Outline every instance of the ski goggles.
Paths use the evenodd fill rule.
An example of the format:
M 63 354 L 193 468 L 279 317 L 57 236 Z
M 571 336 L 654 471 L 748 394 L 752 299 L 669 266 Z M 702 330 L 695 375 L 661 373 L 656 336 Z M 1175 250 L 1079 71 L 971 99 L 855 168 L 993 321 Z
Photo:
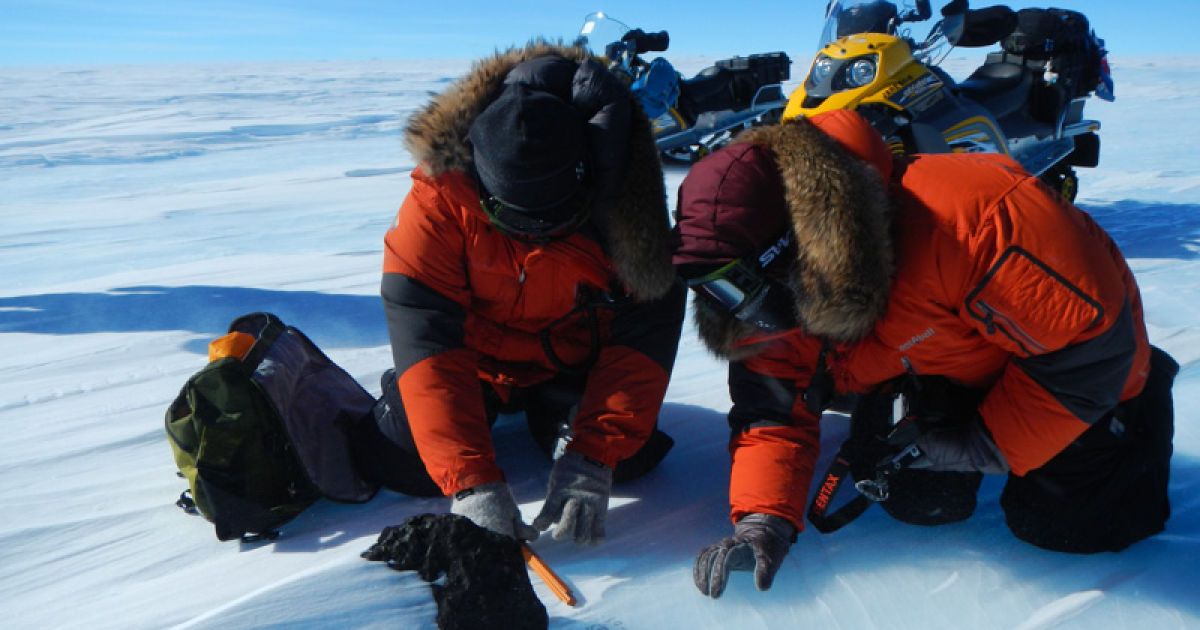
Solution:
M 586 170 L 582 162 L 575 167 L 574 173 L 578 184 L 576 190 L 563 199 L 535 207 L 523 206 L 504 201 L 487 190 L 482 181 L 476 180 L 482 193 L 480 199 L 482 208 L 493 225 L 508 235 L 526 242 L 544 243 L 564 237 L 579 229 L 589 218 L 593 199 L 586 181 Z
M 703 276 L 686 281 L 688 287 L 704 295 L 736 318 L 768 331 L 774 331 L 794 327 L 795 319 L 792 313 L 791 292 L 787 287 L 767 277 L 763 272 L 779 255 L 792 244 L 790 231 L 775 244 L 766 250 L 753 262 L 738 258 Z
M 739 320 L 767 331 L 785 330 L 797 326 L 792 311 L 791 292 L 787 287 L 762 275 L 742 259 L 738 259 L 705 276 L 687 281 L 689 288 L 697 291 Z
M 739 258 L 704 276 L 686 281 L 688 287 L 704 294 L 724 309 L 737 316 L 751 306 L 767 288 L 765 280 L 740 258 Z
M 509 205 L 493 196 L 481 197 L 481 205 L 493 225 L 506 234 L 523 241 L 542 243 L 551 241 L 567 236 L 580 228 L 590 215 L 590 205 L 584 196 L 566 202 L 571 208 L 552 218 L 545 218 L 531 215 L 527 210 Z

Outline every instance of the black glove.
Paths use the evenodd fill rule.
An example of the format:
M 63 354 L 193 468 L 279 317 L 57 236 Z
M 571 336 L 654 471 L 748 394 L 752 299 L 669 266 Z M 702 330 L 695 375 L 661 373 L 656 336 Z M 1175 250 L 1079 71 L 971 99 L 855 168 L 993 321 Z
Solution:
M 754 513 L 742 518 L 735 526 L 733 535 L 701 551 L 694 566 L 693 579 L 700 592 L 715 599 L 720 597 L 724 591 L 730 571 L 754 571 L 755 586 L 761 591 L 768 590 L 795 536 L 796 529 L 788 520 L 773 515 Z
M 909 394 L 907 416 L 891 432 L 887 440 L 901 455 L 914 447 L 916 459 L 906 462 L 906 467 L 936 471 L 981 472 L 988 474 L 1005 474 L 1010 468 L 982 422 L 977 410 L 985 394 L 984 390 L 969 388 L 956 384 L 944 376 L 919 377 L 916 387 Z

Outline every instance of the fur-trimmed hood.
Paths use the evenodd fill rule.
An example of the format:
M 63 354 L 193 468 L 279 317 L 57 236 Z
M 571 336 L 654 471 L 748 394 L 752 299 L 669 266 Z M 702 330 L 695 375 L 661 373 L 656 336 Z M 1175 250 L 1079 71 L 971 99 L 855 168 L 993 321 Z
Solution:
M 892 241 L 892 210 L 887 194 L 887 180 L 891 172 L 891 156 L 881 139 L 857 113 L 838 111 L 811 120 L 797 119 L 774 126 L 750 130 L 735 142 L 755 144 L 769 150 L 757 152 L 772 160 L 781 180 L 787 217 L 794 232 L 794 257 L 785 280 L 793 293 L 794 313 L 800 326 L 808 333 L 837 342 L 852 342 L 865 336 L 886 311 L 895 263 Z M 696 299 L 696 317 L 700 335 L 710 350 L 720 356 L 736 358 L 754 354 L 753 340 L 763 332 L 708 305 L 703 299 Z M 705 160 L 719 160 L 708 171 L 696 170 L 687 177 L 721 177 L 723 182 L 742 173 L 756 178 L 761 169 L 747 168 L 744 160 L 729 160 L 722 165 L 717 153 Z M 699 209 L 700 216 L 689 216 L 689 208 L 680 207 L 680 221 L 713 222 L 712 209 Z M 754 183 L 742 181 L 741 188 L 752 188 Z M 684 189 L 694 184 L 685 179 Z M 759 255 L 757 250 L 742 255 Z
M 650 124 L 632 94 L 623 89 L 620 98 L 628 98 L 632 112 L 628 124 L 619 128 L 628 132 L 628 144 L 624 146 L 625 156 L 605 177 L 606 184 L 592 212 L 592 220 L 598 229 L 618 276 L 631 295 L 640 300 L 654 299 L 666 294 L 675 280 L 675 273 L 670 261 L 669 225 L 662 171 Z M 586 49 L 536 40 L 521 48 L 514 48 L 477 61 L 470 71 L 410 118 L 405 133 L 405 145 L 427 173 L 436 176 L 449 171 L 474 172 L 473 151 L 468 135 L 471 124 L 498 94 L 512 69 L 523 62 L 546 56 L 559 56 L 580 65 L 589 64 L 589 70 L 602 69 Z M 605 131 L 593 127 L 592 139 L 603 138 Z M 589 147 L 593 151 L 605 148 Z

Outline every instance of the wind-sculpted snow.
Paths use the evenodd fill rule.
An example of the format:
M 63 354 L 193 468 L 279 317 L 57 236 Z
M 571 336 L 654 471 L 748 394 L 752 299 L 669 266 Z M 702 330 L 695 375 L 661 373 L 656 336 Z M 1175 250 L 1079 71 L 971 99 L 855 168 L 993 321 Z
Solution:
M 218 543 L 208 523 L 172 505 L 182 489 L 162 429 L 163 414 L 185 379 L 204 364 L 206 343 L 241 313 L 268 309 L 302 330 L 373 392 L 391 358 L 378 295 L 382 238 L 409 186 L 413 163 L 399 137 L 407 117 L 470 65 L 462 62 L 264 64 L 26 69 L 0 68 L 0 459 L 0 602 L 5 628 L 432 628 L 437 611 L 427 584 L 414 575 L 386 571 L 359 558 L 384 528 L 421 513 L 446 511 L 448 502 L 382 493 L 367 505 L 316 504 L 269 544 Z M 1166 532 L 1120 553 L 1080 556 L 1044 552 L 1014 540 L 997 505 L 1002 479 L 985 481 L 976 515 L 963 523 L 933 529 L 902 525 L 875 508 L 833 536 L 802 532 L 768 593 L 756 592 L 748 575 L 735 575 L 721 600 L 703 598 L 691 583 L 691 563 L 699 549 L 729 534 L 726 373 L 687 327 L 660 424 L 677 442 L 661 467 L 643 480 L 615 488 L 605 545 L 583 549 L 546 539 L 533 544 L 572 586 L 581 604 L 569 609 L 533 578 L 553 628 L 846 628 L 1197 628 L 1200 623 L 1200 309 L 1200 166 L 1196 158 L 1200 65 L 1199 58 L 1124 59 L 1113 52 L 1118 101 L 1088 104 L 1088 115 L 1103 122 L 1101 167 L 1082 171 L 1081 206 L 1113 235 L 1139 278 L 1151 339 L 1178 358 L 1176 451 L 1170 483 L 1174 514 Z M 498 423 L 494 440 L 526 520 L 538 513 L 549 470 L 517 415 Z M 824 419 L 822 467 L 846 433 L 845 418 L 832 413 Z M 666 190 L 675 191 L 686 169 L 669 167 Z M 970 62 L 952 58 L 948 67 L 960 78 L 970 71 Z M 708 60 L 671 59 L 692 74 Z
M 7 166 L 38 166 L 49 167 L 132 164 L 201 156 L 209 153 L 244 149 L 261 142 L 303 141 L 307 136 L 321 136 L 337 139 L 376 136 L 394 134 L 402 119 L 397 115 L 367 115 L 349 118 L 290 124 L 235 125 L 223 128 L 214 123 L 215 130 L 142 135 L 122 133 L 120 129 L 96 129 L 94 135 L 57 138 L 0 145 L 0 154 L 6 157 L 0 161 L 0 168 Z
M 264 143 L 291 143 L 387 136 L 393 139 L 414 107 L 430 91 L 441 90 L 450 76 L 433 71 L 398 71 L 381 66 L 344 75 L 345 68 L 331 69 L 334 74 L 313 78 L 304 75 L 311 67 L 273 66 L 264 70 L 234 66 L 176 66 L 130 71 L 123 66 L 81 71 L 62 70 L 20 71 L 5 77 L 4 127 L 0 129 L 0 168 L 27 166 L 51 167 L 125 165 L 196 157 L 260 147 Z M 457 72 L 456 64 L 440 64 Z

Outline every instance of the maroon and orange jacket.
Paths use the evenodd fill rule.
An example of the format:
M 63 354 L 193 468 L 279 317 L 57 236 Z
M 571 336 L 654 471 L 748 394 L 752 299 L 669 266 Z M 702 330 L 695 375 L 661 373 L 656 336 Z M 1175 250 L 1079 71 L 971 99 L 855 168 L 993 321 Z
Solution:
M 681 189 L 681 205 L 721 194 L 714 177 L 737 177 L 737 161 L 768 159 L 778 168 L 798 246 L 788 282 L 794 295 L 799 327 L 775 336 L 761 336 L 697 301 L 697 317 L 702 337 L 713 350 L 729 357 L 733 423 L 731 499 L 734 520 L 753 511 L 779 515 L 800 527 L 819 446 L 819 419 L 806 408 L 803 395 L 816 371 L 822 349 L 838 392 L 864 392 L 908 372 L 946 377 L 959 384 L 988 391 L 978 411 L 1014 474 L 1022 475 L 1043 465 L 1118 404 L 1139 394 L 1148 372 L 1149 348 L 1137 284 L 1114 242 L 1087 214 L 1064 202 L 1011 159 L 995 154 L 920 155 L 893 159 L 881 139 L 858 114 L 842 111 L 754 132 L 696 166 Z
M 612 96 L 591 94 L 584 111 L 596 123 L 597 133 L 606 133 L 614 102 L 632 112 L 628 124 L 612 127 L 628 133 L 626 159 L 610 164 L 615 191 L 593 208 L 592 223 L 571 236 L 540 245 L 510 238 L 493 226 L 481 206 L 467 134 L 471 123 L 517 63 L 552 53 L 580 63 L 588 58 L 584 50 L 539 44 L 503 53 L 480 63 L 411 119 L 405 136 L 409 149 L 421 165 L 412 173 L 412 187 L 386 237 L 382 288 L 399 388 L 417 449 L 431 477 L 446 494 L 505 478 L 496 464 L 480 381 L 504 397 L 513 389 L 546 381 L 565 369 L 587 365 L 585 389 L 576 416 L 570 448 L 611 466 L 634 453 L 651 433 L 664 396 L 677 344 L 683 304 L 667 249 L 669 227 L 661 171 L 645 116 L 630 106 L 628 90 Z M 576 89 L 592 75 L 576 74 Z

